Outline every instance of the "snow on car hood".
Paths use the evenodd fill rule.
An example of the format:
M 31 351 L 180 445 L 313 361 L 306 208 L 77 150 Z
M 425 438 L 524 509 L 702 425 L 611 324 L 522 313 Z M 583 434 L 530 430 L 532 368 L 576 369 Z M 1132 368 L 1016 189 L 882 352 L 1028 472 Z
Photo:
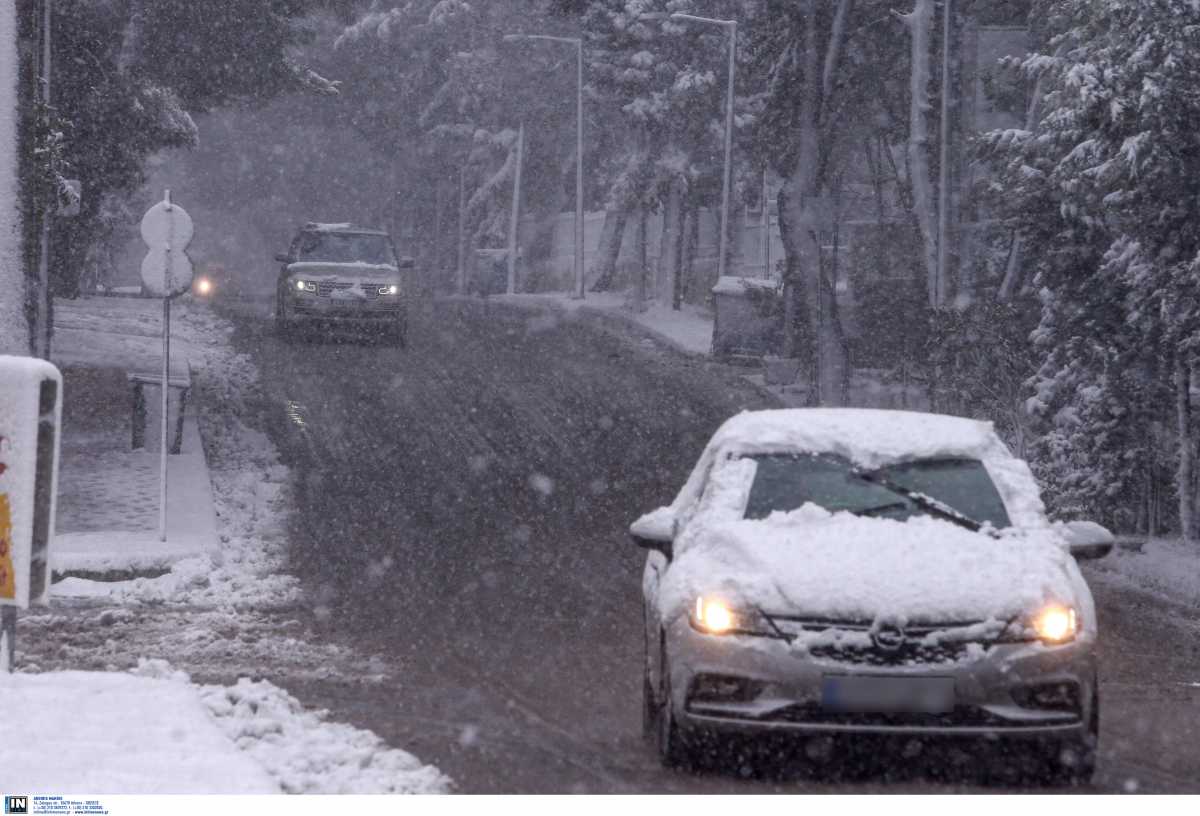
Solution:
M 725 519 L 690 527 L 677 541 L 676 558 L 664 577 L 660 599 L 668 618 L 686 612 L 700 595 L 720 597 L 734 604 L 752 604 L 767 612 L 803 615 L 845 621 L 888 620 L 933 623 L 1003 620 L 1038 610 L 1049 602 L 1077 604 L 1067 562 L 1070 556 L 1061 548 L 1050 530 L 1009 532 L 995 538 L 942 520 L 922 515 L 901 521 L 829 512 L 811 503 L 789 513 L 775 513 L 763 520 Z

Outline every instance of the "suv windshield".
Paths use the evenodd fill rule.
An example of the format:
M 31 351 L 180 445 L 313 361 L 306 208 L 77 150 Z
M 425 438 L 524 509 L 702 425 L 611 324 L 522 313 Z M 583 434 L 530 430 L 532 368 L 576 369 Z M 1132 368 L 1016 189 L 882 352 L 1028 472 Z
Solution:
M 788 512 L 810 502 L 834 512 L 840 511 L 899 519 L 929 514 L 929 509 L 906 493 L 927 497 L 972 521 L 1001 528 L 1011 525 L 999 493 L 980 461 L 967 459 L 930 459 L 914 460 L 867 472 L 862 471 L 844 458 L 827 454 L 769 454 L 749 457 L 758 464 L 745 511 L 745 518 L 762 519 L 777 511 Z
M 298 261 L 307 262 L 358 263 L 397 265 L 387 236 L 374 234 L 319 232 L 304 232 L 299 236 L 296 256 Z

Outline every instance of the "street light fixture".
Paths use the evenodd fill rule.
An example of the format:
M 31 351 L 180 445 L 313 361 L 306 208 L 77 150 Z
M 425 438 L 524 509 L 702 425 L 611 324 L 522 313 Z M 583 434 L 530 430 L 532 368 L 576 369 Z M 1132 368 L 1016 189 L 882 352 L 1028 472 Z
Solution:
M 576 203 L 574 234 L 574 249 L 575 299 L 585 299 L 584 240 L 583 143 L 583 50 L 581 38 L 534 34 L 510 34 L 503 37 L 504 42 L 540 40 L 570 44 L 576 47 L 577 55 L 577 122 Z
M 736 66 L 736 43 L 737 21 L 702 17 L 678 12 L 670 15 L 669 19 L 673 20 L 720 26 L 727 29 L 729 33 L 729 50 L 724 155 L 724 167 L 722 197 L 721 224 L 719 240 L 718 275 L 722 277 L 726 275 L 726 263 L 729 228 L 729 205 L 731 186 L 731 160 L 735 78 Z

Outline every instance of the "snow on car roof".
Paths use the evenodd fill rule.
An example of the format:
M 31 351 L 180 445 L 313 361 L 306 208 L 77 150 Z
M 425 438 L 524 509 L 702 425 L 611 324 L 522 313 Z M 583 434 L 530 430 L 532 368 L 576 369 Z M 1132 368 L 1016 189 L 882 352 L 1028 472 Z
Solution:
M 936 414 L 894 410 L 839 408 L 800 408 L 743 412 L 727 420 L 714 435 L 709 447 L 745 453 L 795 450 L 839 454 L 864 467 L 871 468 L 906 459 L 940 456 L 957 456 L 982 459 L 999 449 L 1009 455 L 989 422 Z
M 303 227 L 303 231 L 316 232 L 346 232 L 360 234 L 372 234 L 383 235 L 387 234 L 384 230 L 376 228 L 364 227 L 359 227 L 349 222 L 339 223 L 331 223 L 309 222 Z
M 747 454 L 796 451 L 828 453 L 843 456 L 861 467 L 871 469 L 911 459 L 945 457 L 973 458 L 982 462 L 999 491 L 1011 521 L 1016 527 L 1030 528 L 1047 526 L 1045 511 L 1036 482 L 1026 462 L 1013 456 L 989 422 L 937 414 L 895 410 L 844 408 L 801 408 L 741 412 L 726 421 L 716 432 L 672 506 L 677 512 L 701 491 L 710 464 L 719 453 Z

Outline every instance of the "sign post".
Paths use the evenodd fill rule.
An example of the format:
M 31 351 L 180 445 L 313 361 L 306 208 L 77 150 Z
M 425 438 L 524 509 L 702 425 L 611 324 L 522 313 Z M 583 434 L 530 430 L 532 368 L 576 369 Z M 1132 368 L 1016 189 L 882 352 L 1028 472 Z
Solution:
M 166 190 L 163 200 L 148 209 L 141 222 L 141 234 L 149 250 L 143 261 L 141 271 L 144 288 L 152 295 L 163 298 L 163 353 L 161 395 L 160 505 L 159 520 L 159 535 L 161 541 L 166 541 L 166 526 L 168 409 L 170 349 L 170 300 L 188 290 L 192 284 L 193 270 L 192 263 L 185 250 L 194 235 L 193 221 L 184 209 L 171 201 L 171 190 Z
M 17 609 L 48 602 L 50 583 L 50 549 L 54 533 L 62 380 L 58 369 L 48 362 L 34 358 L 0 356 L 0 672 L 12 671 L 14 663 Z

